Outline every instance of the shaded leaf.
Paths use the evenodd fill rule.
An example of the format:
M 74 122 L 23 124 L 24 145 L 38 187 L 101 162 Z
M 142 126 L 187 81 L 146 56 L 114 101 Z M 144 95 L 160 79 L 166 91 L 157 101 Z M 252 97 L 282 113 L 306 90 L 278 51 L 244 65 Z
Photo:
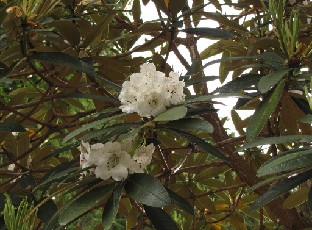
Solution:
M 25 128 L 22 125 L 15 121 L 5 121 L 1 123 L 0 124 L 0 132 L 26 132 Z
M 146 213 L 151 221 L 156 230 L 179 230 L 179 229 L 175 223 L 170 217 L 162 208 L 154 207 L 149 207 L 151 206 L 144 205 L 144 209 Z
M 233 93 L 248 89 L 252 86 L 257 85 L 259 81 L 263 76 L 264 75 L 258 74 L 243 74 L 243 75 L 235 79 L 216 89 L 213 93 Z
M 200 131 L 210 133 L 214 132 L 213 131 L 213 127 L 208 121 L 198 118 L 185 118 L 175 121 L 168 122 L 165 126 L 171 128 L 173 128 L 188 131 L 196 131 L 194 132 Z
M 60 21 L 55 21 L 51 23 L 52 25 L 53 26 L 57 28 L 57 29 L 65 38 L 71 45 L 75 46 L 79 45 L 80 41 L 80 33 L 78 29 L 76 24 L 74 22 L 70 21 L 62 20 L 58 20 Z
M 172 203 L 177 205 L 187 212 L 192 215 L 194 215 L 194 210 L 193 206 L 188 203 L 184 198 L 177 194 L 173 191 L 167 188 L 166 189 L 171 199 Z
M 216 148 L 204 140 L 198 137 L 183 131 L 178 129 L 170 128 L 165 128 L 167 129 L 171 132 L 172 132 L 180 136 L 188 141 L 193 144 L 200 149 L 205 152 L 207 152 L 212 155 L 224 161 L 228 161 L 228 158 L 221 152 Z
M 112 191 L 114 187 L 114 183 L 100 187 L 94 188 L 89 191 L 81 196 L 77 199 L 76 199 L 65 208 L 60 214 L 59 219 L 59 223 L 62 225 L 66 225 L 89 210 L 98 204 L 108 193 Z
M 246 135 L 248 142 L 253 141 L 261 131 L 270 116 L 275 109 L 279 101 L 283 91 L 285 85 L 285 81 L 283 80 L 271 93 L 267 95 L 256 109 L 255 112 L 251 118 L 246 130 Z
M 198 27 L 196 28 L 192 28 L 182 29 L 182 31 L 190 34 L 194 34 L 200 36 L 212 39 L 216 38 L 220 38 L 225 39 L 232 38 L 234 35 L 234 33 L 230 31 L 220 29 L 216 28 Z
M 258 176 L 262 176 L 292 170 L 298 169 L 305 166 L 312 165 L 312 149 L 308 149 L 310 150 L 303 150 L 283 155 L 279 155 L 276 157 L 263 164 L 260 168 L 257 173 Z
M 43 205 L 39 207 L 37 214 L 39 219 L 44 222 L 48 222 L 58 210 L 57 206 L 56 205 L 52 199 L 49 199 L 48 201 L 43 204 Z
M 117 185 L 113 192 L 111 196 L 108 200 L 104 208 L 104 210 L 102 216 L 102 222 L 104 229 L 110 229 L 118 211 L 119 207 L 119 203 L 123 189 L 124 184 L 122 183 L 118 185 Z
M 265 93 L 268 91 L 273 87 L 285 76 L 286 76 L 289 70 L 285 70 L 285 69 L 283 70 L 275 71 L 269 74 L 268 74 L 261 78 L 258 84 L 258 88 L 261 93 Z
M 174 107 L 169 109 L 162 113 L 156 116 L 153 120 L 156 121 L 168 121 L 177 120 L 182 118 L 186 116 L 187 110 L 188 109 L 184 106 L 177 106 L 179 107 Z
M 261 196 L 251 205 L 250 210 L 255 210 L 265 205 L 276 198 L 292 189 L 296 187 L 307 180 L 311 178 L 312 172 L 312 170 L 306 172 L 283 180 L 284 181 L 279 182 L 271 187 L 270 187 L 268 191 Z
M 140 203 L 155 207 L 161 207 L 166 206 L 171 204 L 171 200 L 168 193 L 165 188 L 158 180 L 151 176 L 147 174 L 141 173 L 136 173 L 138 174 L 134 174 L 130 175 L 126 181 L 125 188 L 126 191 L 129 196 Z
M 312 142 L 312 135 L 286 135 L 282 136 L 272 137 L 266 138 L 262 138 L 249 143 L 244 145 L 237 149 L 239 150 L 236 151 L 240 151 L 245 149 L 254 147 L 262 145 L 278 144 L 285 143 L 307 142 Z

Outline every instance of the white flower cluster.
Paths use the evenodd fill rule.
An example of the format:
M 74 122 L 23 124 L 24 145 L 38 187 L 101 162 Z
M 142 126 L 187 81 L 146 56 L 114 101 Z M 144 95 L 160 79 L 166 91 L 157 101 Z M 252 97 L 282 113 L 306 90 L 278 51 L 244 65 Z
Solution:
M 145 64 L 141 65 L 140 73 L 135 73 L 130 76 L 130 80 L 123 83 L 121 92 L 119 96 L 122 111 L 128 113 L 136 112 L 142 117 L 147 117 L 156 116 L 161 113 L 165 111 L 167 106 L 174 105 L 178 104 L 185 101 L 185 96 L 183 90 L 185 83 L 179 80 L 179 74 L 172 72 L 169 73 L 169 77 L 166 77 L 164 73 L 157 71 L 155 65 L 150 63 Z
M 137 149 L 132 157 L 131 157 L 127 151 L 131 148 L 131 142 L 108 142 L 104 144 L 98 143 L 92 145 L 82 142 L 80 149 L 81 149 L 80 162 L 81 167 L 84 168 L 94 165 L 96 166 L 94 172 L 97 178 L 105 180 L 111 177 L 112 178 L 117 181 L 120 181 L 127 178 L 128 174 L 137 173 L 143 173 L 143 169 L 147 167 L 150 164 L 155 147 L 153 144 L 146 146 L 141 146 Z

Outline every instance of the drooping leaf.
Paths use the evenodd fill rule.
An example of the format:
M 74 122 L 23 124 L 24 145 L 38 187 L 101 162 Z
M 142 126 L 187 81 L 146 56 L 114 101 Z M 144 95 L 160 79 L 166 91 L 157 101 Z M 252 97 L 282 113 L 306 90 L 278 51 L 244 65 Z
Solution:
M 240 151 L 248 148 L 252 148 L 257 146 L 264 145 L 276 144 L 287 143 L 306 142 L 312 142 L 312 135 L 285 135 L 283 136 L 272 137 L 266 138 L 262 138 L 246 144 L 240 147 L 237 151 Z
M 74 46 L 78 46 L 80 42 L 80 33 L 77 27 L 77 24 L 73 23 L 75 22 L 64 20 L 59 20 L 51 23 L 52 26 L 56 27 L 58 31 L 62 34 L 69 43 Z
M 99 187 L 92 189 L 78 198 L 79 199 L 76 199 L 65 208 L 60 214 L 59 219 L 59 223 L 62 225 L 66 225 L 89 210 L 95 206 L 103 199 L 104 199 L 107 194 L 112 191 L 114 187 L 114 183 Z
M 283 80 L 282 82 L 278 84 L 276 88 L 269 94 L 265 96 L 265 97 L 258 107 L 256 109 L 254 113 L 246 130 L 246 134 L 248 142 L 253 141 L 261 131 L 270 116 L 275 109 L 279 101 L 283 91 L 285 85 L 285 81 Z
M 156 207 L 152 207 L 145 205 L 144 204 L 144 209 L 147 215 L 151 221 L 156 230 L 177 230 L 179 229 L 175 223 L 170 217 L 162 208 Z
M 177 194 L 173 191 L 167 188 L 166 189 L 171 199 L 172 203 L 177 205 L 187 212 L 192 215 L 194 215 L 194 210 L 193 206 L 190 205 L 189 202 L 187 202 L 184 198 Z
M 63 95 L 59 97 L 62 98 L 77 98 L 90 99 L 102 101 L 106 102 L 110 102 L 119 103 L 119 100 L 116 98 L 109 97 L 100 95 L 95 95 L 84 93 L 68 93 Z
M 216 148 L 204 140 L 198 137 L 191 134 L 178 129 L 171 128 L 167 128 L 165 129 L 176 134 L 179 136 L 180 136 L 188 141 L 193 144 L 201 150 L 210 154 L 224 161 L 228 161 L 228 158 L 221 152 Z
M 271 89 L 273 87 L 287 74 L 289 70 L 288 69 L 286 69 L 275 71 L 269 74 L 268 74 L 261 78 L 258 84 L 258 88 L 261 93 L 265 93 Z
M 117 185 L 113 192 L 111 196 L 108 200 L 104 208 L 104 210 L 102 216 L 102 222 L 104 229 L 110 229 L 118 211 L 120 198 L 122 193 L 124 184 L 122 183 L 118 185 Z
M 176 121 L 172 121 L 168 122 L 165 126 L 171 128 L 173 128 L 188 131 L 196 131 L 194 132 L 200 131 L 210 133 L 214 132 L 213 131 L 213 127 L 208 121 L 198 118 L 184 118 Z
M 125 185 L 125 189 L 128 195 L 135 200 L 143 204 L 145 204 L 154 207 L 163 207 L 171 204 L 171 200 L 167 191 L 165 188 L 158 180 L 151 176 L 147 174 L 141 173 L 136 173 L 138 174 L 134 174 L 130 175 L 126 181 Z
M 19 123 L 15 121 L 7 121 L 9 120 L 2 122 L 0 124 L 0 132 L 26 132 L 25 128 Z
M 207 38 L 214 39 L 228 39 L 233 37 L 234 35 L 234 33 L 230 31 L 216 28 L 198 27 L 196 28 L 192 28 L 182 29 L 182 31 L 191 34 L 193 34 Z
M 276 157 L 263 164 L 260 168 L 257 173 L 258 176 L 263 176 L 286 171 L 293 170 L 310 165 L 312 166 L 312 149 L 308 149 L 310 150 L 303 150 L 283 155 L 279 155 Z
M 170 109 L 169 109 L 155 117 L 153 120 L 156 121 L 168 121 L 177 120 L 182 118 L 186 116 L 187 110 L 188 109 L 184 106 L 177 106 L 179 107 L 174 107 Z
M 310 170 L 306 172 L 283 180 L 284 181 L 279 182 L 271 187 L 270 187 L 268 191 L 262 195 L 251 205 L 250 210 L 255 210 L 265 205 L 276 198 L 292 189 L 296 187 L 307 180 L 311 178 L 312 172 L 312 170 Z
M 140 0 L 134 0 L 133 3 L 132 8 L 133 18 L 136 23 L 138 23 L 140 19 L 141 15 L 141 11 Z

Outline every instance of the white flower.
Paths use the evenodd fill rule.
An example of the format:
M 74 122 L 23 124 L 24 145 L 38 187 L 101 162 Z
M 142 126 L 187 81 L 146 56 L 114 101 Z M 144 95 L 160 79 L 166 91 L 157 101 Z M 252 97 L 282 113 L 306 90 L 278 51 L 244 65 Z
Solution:
M 141 64 L 140 73 L 135 73 L 130 76 L 129 81 L 125 81 L 122 86 L 122 89 L 119 96 L 119 99 L 121 103 L 120 109 L 124 112 L 129 113 L 136 112 L 142 117 L 147 117 L 156 116 L 161 113 L 165 111 L 167 106 L 179 104 L 185 100 L 185 95 L 183 94 L 183 90 L 185 83 L 179 80 L 179 75 L 175 73 L 171 72 L 167 78 L 164 73 L 157 71 L 155 65 L 150 63 L 146 63 L 142 65 Z
M 94 172 L 97 177 L 105 180 L 111 177 L 115 180 L 119 181 L 127 178 L 128 174 L 128 165 L 132 165 L 132 160 L 129 154 L 127 153 L 119 142 L 108 142 L 104 144 L 99 143 L 92 145 L 91 148 L 90 159 L 89 157 L 90 163 L 97 165 Z
M 153 154 L 155 150 L 155 146 L 152 144 L 147 145 L 149 146 L 142 146 L 137 149 L 136 149 L 135 153 L 132 158 L 134 161 L 134 163 L 130 169 L 130 172 L 133 173 L 143 173 L 143 169 L 147 167 L 151 162 L 152 158 L 152 154 Z
M 105 180 L 111 178 L 117 181 L 120 181 L 127 178 L 128 174 L 135 173 L 142 173 L 144 168 L 150 164 L 155 147 L 151 144 L 147 146 L 142 146 L 138 148 L 132 158 L 128 152 L 131 148 L 132 142 L 130 141 L 125 141 L 121 143 L 117 142 L 108 142 L 104 144 L 100 143 L 93 144 L 91 146 L 87 143 L 82 142 L 80 147 L 81 151 L 80 160 L 81 167 L 84 168 L 95 165 L 94 173 L 96 177 Z M 86 175 L 85 171 L 82 175 Z
M 15 164 L 13 163 L 9 165 L 8 164 L 7 170 L 12 171 L 14 171 L 15 167 Z

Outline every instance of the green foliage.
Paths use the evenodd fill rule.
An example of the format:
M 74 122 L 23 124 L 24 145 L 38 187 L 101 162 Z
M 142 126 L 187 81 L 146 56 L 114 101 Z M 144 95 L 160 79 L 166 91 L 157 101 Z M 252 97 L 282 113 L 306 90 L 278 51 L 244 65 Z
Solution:
M 27 199 L 23 199 L 17 208 L 13 205 L 10 196 L 6 194 L 6 202 L 4 208 L 4 220 L 8 230 L 14 230 L 18 229 L 23 230 L 31 230 L 33 229 L 35 225 L 36 213 L 32 211 L 32 210 L 34 206 L 33 204 L 29 205 Z
M 311 2 L 278 0 L 261 1 L 147 0 L 96 1 L 48 0 L 0 0 L 0 191 L 1 229 L 87 229 L 241 229 L 303 229 L 311 224 L 309 217 L 311 213 L 301 212 L 307 208 L 312 211 L 311 173 L 312 163 L 311 93 L 312 43 L 310 19 Z M 168 77 L 171 71 L 178 72 L 184 83 L 185 102 L 168 105 L 165 111 L 153 117 L 139 117 L 137 113 L 121 112 L 120 91 L 144 63 L 152 63 Z M 113 142 L 132 142 L 125 150 L 132 159 L 139 147 L 153 144 L 155 148 L 151 161 L 140 173 L 134 173 L 128 168 L 128 177 L 122 181 L 104 180 L 95 177 L 95 165 L 83 166 L 94 150 L 87 149 L 84 156 L 79 148 L 82 140 L 91 144 Z M 228 109 L 231 113 L 223 115 L 216 107 L 233 99 L 237 100 L 235 107 Z M 143 17 L 146 7 L 150 8 L 153 19 L 148 21 Z M 219 80 L 220 86 L 212 91 L 214 80 Z M 219 73 L 210 73 L 216 64 Z M 211 22 L 218 23 L 215 28 L 210 27 Z M 229 7 L 238 11 L 229 14 Z M 171 66 L 172 60 L 180 64 Z M 248 109 L 250 117 L 243 115 Z M 137 92 L 146 90 L 138 87 Z

